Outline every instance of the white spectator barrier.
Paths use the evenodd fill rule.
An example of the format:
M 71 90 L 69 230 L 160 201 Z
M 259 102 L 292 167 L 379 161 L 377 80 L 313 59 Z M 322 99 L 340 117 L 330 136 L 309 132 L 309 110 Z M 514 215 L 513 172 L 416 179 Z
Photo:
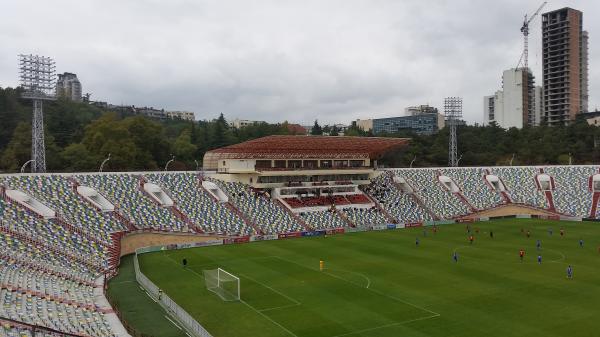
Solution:
M 143 274 L 139 268 L 138 257 L 137 259 L 138 251 L 134 258 L 134 266 L 137 282 L 152 296 L 157 299 L 159 304 L 164 308 L 184 326 L 189 333 L 196 337 L 212 337 L 212 335 L 181 307 L 167 295 L 163 292 L 159 292 L 159 288 Z M 152 250 L 143 249 L 147 252 Z M 161 250 L 159 246 L 157 250 Z

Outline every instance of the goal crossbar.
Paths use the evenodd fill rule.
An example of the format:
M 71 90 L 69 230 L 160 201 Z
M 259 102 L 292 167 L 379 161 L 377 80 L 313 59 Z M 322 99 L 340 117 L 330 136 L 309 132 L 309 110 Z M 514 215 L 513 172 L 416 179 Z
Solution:
M 240 279 L 236 276 L 220 268 L 209 270 L 203 270 L 204 277 L 206 286 L 208 290 L 218 295 L 223 301 L 236 301 L 240 300 Z

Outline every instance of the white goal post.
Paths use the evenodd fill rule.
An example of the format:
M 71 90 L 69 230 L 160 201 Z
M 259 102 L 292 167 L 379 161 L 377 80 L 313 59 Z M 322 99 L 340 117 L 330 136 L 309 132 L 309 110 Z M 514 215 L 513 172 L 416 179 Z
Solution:
M 225 301 L 240 301 L 240 281 L 238 277 L 220 268 L 216 269 L 208 270 L 203 270 L 204 277 L 206 286 L 208 290 L 215 293 Z

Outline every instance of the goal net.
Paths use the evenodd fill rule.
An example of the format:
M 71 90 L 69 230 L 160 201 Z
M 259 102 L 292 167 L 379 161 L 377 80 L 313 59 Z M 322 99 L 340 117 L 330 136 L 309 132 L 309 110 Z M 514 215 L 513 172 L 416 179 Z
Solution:
M 203 270 L 204 277 L 206 286 L 208 290 L 215 293 L 225 301 L 236 301 L 240 300 L 240 282 L 239 278 L 228 272 L 220 268 L 210 270 Z

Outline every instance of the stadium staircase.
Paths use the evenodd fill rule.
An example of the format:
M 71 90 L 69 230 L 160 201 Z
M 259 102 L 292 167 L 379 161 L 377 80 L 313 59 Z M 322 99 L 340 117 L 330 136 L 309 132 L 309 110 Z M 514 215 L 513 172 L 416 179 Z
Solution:
M 337 215 L 350 227 L 356 227 L 356 226 L 343 212 L 339 211 L 336 207 L 332 207 L 332 208 Z
M 595 192 L 593 188 L 593 176 L 588 177 L 588 187 L 590 192 L 593 192 L 592 203 L 590 208 L 590 212 L 589 217 L 592 218 L 596 218 L 596 214 L 597 210 L 598 202 L 600 198 L 600 192 Z M 0 192 L 1 194 L 1 189 Z
M 421 200 L 416 191 L 418 191 L 407 181 L 405 182 L 411 187 L 413 192 L 409 194 L 415 203 L 431 216 L 433 220 L 440 220 L 440 217 L 435 214 L 425 203 Z M 403 191 L 399 184 L 395 182 L 392 179 L 392 183 L 399 191 Z
M 382 214 L 383 214 L 386 219 L 389 223 L 393 223 L 395 224 L 399 223 L 399 220 L 395 218 L 385 210 L 377 200 L 364 191 L 362 191 L 365 196 L 372 202 L 374 203 L 376 209 Z
M 512 201 L 509 195 L 506 191 L 500 191 L 500 194 L 505 203 L 508 204 L 512 203 Z M 484 175 L 483 177 L 482 177 L 485 183 L 491 190 L 495 192 L 495 190 L 486 178 Z M 498 178 L 502 185 L 506 188 L 506 185 L 500 176 Z M 485 169 L 486 175 L 490 175 L 491 173 L 489 169 Z
M 455 186 L 459 187 L 459 190 L 456 192 L 452 192 L 462 203 L 466 205 L 470 212 L 477 212 L 478 210 L 464 195 L 460 189 L 459 185 L 454 180 L 454 179 L 450 177 L 450 179 Z M 438 175 L 441 175 L 442 173 L 438 171 Z
M 116 275 L 117 271 L 117 267 L 118 267 L 120 263 L 121 251 L 121 239 L 128 233 L 124 232 L 116 232 L 110 234 L 111 238 L 112 244 L 109 248 L 109 255 L 108 260 L 111 272 L 110 271 L 110 275 Z
M 163 192 L 173 201 L 173 205 L 166 208 L 172 213 L 174 217 L 180 220 L 186 224 L 193 232 L 198 233 L 204 233 L 204 231 L 196 224 L 182 211 L 178 208 L 175 200 L 170 190 L 161 183 L 159 185 Z M 138 188 L 141 193 L 145 196 L 154 204 L 161 209 L 163 206 L 144 189 L 144 184 L 149 181 L 143 176 L 139 176 L 139 181 Z
M 550 176 L 550 190 L 543 191 L 546 198 L 549 206 L 548 209 L 549 211 L 556 212 L 556 209 L 554 203 L 552 191 L 555 187 L 554 177 Z M 535 179 L 536 185 L 541 191 L 541 187 L 536 174 Z M 539 170 L 541 174 L 543 174 L 545 169 L 541 168 Z
M 276 200 L 277 205 L 282 208 L 297 222 L 307 231 L 311 231 L 314 230 L 309 224 L 300 217 L 298 216 L 287 207 L 284 205 L 282 201 L 278 198 Z
M 264 235 L 265 233 L 253 222 L 242 212 L 232 203 L 228 200 L 225 204 L 225 208 L 226 207 L 231 211 L 241 218 L 245 223 L 246 225 L 251 227 L 260 235 Z
M 45 243 L 28 235 L 15 230 L 13 230 L 4 226 L 0 226 L 0 232 L 1 232 L 14 237 L 30 245 L 38 247 L 42 251 L 51 251 L 55 253 L 66 257 L 72 260 L 82 264 L 89 268 L 102 273 L 107 271 L 99 265 L 95 263 L 90 260 L 61 248 Z

